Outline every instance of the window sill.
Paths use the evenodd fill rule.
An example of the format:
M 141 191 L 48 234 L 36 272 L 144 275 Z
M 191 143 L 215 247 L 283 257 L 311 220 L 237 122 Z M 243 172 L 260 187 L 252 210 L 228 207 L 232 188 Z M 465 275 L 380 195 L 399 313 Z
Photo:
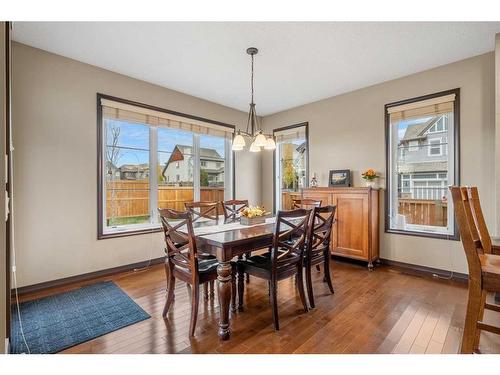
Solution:
M 133 226 L 118 228 L 112 228 L 103 230 L 98 232 L 98 240 L 113 238 L 133 236 L 136 235 L 141 235 L 160 232 L 162 229 L 158 223 L 153 225 L 143 225 Z
M 458 241 L 460 240 L 460 238 L 458 234 L 453 234 L 435 233 L 415 231 L 406 230 L 392 229 L 386 228 L 384 233 L 397 234 L 411 236 L 438 239 Z

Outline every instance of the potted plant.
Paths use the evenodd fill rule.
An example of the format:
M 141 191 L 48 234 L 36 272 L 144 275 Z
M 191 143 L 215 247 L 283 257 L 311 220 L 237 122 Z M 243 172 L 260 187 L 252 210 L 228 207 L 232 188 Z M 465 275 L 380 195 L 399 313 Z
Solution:
M 243 225 L 252 225 L 265 223 L 266 216 L 270 214 L 265 211 L 263 207 L 255 206 L 249 206 L 244 209 L 241 213 L 240 223 Z
M 362 177 L 365 181 L 365 185 L 368 187 L 375 187 L 376 185 L 376 179 L 380 177 L 373 169 L 369 169 L 362 173 Z

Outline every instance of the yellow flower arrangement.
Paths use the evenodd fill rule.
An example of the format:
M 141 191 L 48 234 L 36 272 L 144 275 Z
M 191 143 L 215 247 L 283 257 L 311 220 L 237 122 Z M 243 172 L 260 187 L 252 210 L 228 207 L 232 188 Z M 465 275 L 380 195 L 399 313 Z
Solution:
M 362 178 L 366 180 L 373 180 L 380 177 L 373 169 L 369 169 L 362 173 Z
M 241 215 L 246 217 L 249 218 L 259 217 L 263 216 L 267 214 L 264 208 L 265 207 L 253 206 L 248 206 L 250 207 L 246 207 L 241 213 Z

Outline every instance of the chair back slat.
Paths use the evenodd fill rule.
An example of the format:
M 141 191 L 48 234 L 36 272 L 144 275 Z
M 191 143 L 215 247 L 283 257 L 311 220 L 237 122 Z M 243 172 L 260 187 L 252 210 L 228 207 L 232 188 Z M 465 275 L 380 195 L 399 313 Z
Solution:
M 322 203 L 322 201 L 321 200 L 309 199 L 292 199 L 292 209 L 303 208 L 308 209 L 312 209 L 315 207 L 320 207 Z
M 166 248 L 166 253 L 168 261 L 179 267 L 191 271 L 194 276 L 198 274 L 198 267 L 197 250 L 192 221 L 192 215 L 187 211 L 182 212 L 170 209 L 158 209 L 164 233 Z
M 249 206 L 248 200 L 230 200 L 222 202 L 224 214 L 225 222 L 231 221 L 235 221 L 240 217 L 241 213 L 245 208 Z
M 274 270 L 278 267 L 285 266 L 291 262 L 294 263 L 298 259 L 302 261 L 305 240 L 311 211 L 306 209 L 297 209 L 289 211 L 278 211 L 276 219 L 275 233 L 273 239 L 273 246 L 271 250 L 271 255 L 270 259 Z
M 218 209 L 218 202 L 204 201 L 200 201 L 196 202 L 186 202 L 185 205 L 187 211 L 191 214 L 192 222 L 196 222 L 202 218 L 215 221 L 217 223 L 219 218 Z
M 319 207 L 315 207 L 311 213 L 311 216 L 309 224 L 307 240 L 307 255 L 311 256 L 317 253 L 322 252 L 329 247 L 331 236 L 332 228 L 334 221 L 336 206 L 328 205 L 330 206 Z
M 466 187 L 452 186 L 450 188 L 452 197 L 456 220 L 467 260 L 469 272 L 469 280 L 477 282 L 480 282 L 481 278 L 481 265 L 479 257 L 478 250 L 482 248 L 469 200 L 469 195 Z
M 477 187 L 467 187 L 468 198 L 471 209 L 476 225 L 481 245 L 482 252 L 485 253 L 490 254 L 492 250 L 492 243 L 490 235 L 484 218 L 481 206 Z

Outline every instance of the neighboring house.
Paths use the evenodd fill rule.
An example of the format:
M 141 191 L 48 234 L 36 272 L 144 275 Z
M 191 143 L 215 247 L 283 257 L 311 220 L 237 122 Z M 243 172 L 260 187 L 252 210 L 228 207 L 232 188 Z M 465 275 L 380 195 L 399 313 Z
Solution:
M 194 169 L 193 160 L 193 147 L 184 145 L 176 145 L 170 157 L 162 171 L 164 183 L 177 186 L 192 186 L 193 182 L 193 173 Z M 224 165 L 225 161 L 215 149 L 204 148 L 200 148 L 200 163 L 202 186 L 206 186 L 215 187 L 224 185 Z
M 134 165 L 124 164 L 118 168 L 120 172 L 120 180 L 144 180 L 149 178 L 149 164 L 144 164 Z
M 405 133 L 398 146 L 398 177 L 401 198 L 418 199 L 443 200 L 446 196 L 446 191 L 448 184 L 448 142 L 447 138 L 448 123 L 449 119 L 447 115 L 436 116 L 421 124 L 409 125 L 406 129 Z

